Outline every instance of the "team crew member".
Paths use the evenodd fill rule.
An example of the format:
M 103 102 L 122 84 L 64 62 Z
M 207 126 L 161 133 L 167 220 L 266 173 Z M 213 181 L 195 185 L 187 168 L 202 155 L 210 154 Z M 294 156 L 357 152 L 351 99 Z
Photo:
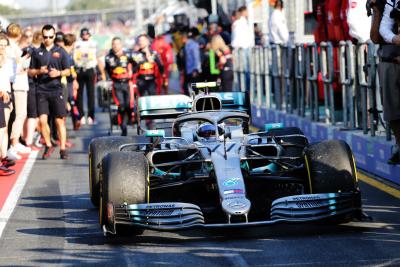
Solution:
M 28 78 L 29 85 L 29 89 L 27 97 L 27 118 L 25 126 L 26 129 L 24 135 L 24 140 L 26 145 L 28 146 L 32 145 L 35 138 L 35 146 L 40 147 L 43 145 L 39 143 L 40 139 L 40 133 L 36 134 L 34 139 L 35 132 L 38 122 L 38 117 L 36 95 L 36 77 L 29 75 Z M 34 51 L 40 47 L 43 41 L 42 35 L 40 31 L 36 31 L 33 35 L 32 44 L 24 49 L 32 58 Z
M 95 115 L 95 80 L 96 76 L 97 56 L 97 45 L 95 41 L 90 40 L 90 31 L 86 28 L 82 28 L 80 36 L 81 40 L 76 42 L 74 53 L 74 59 L 76 66 L 77 78 L 79 85 L 77 100 L 77 104 L 81 118 L 81 125 L 86 124 L 86 122 L 83 104 L 83 92 L 86 86 L 88 106 L 88 116 L 87 123 L 90 125 L 94 123 Z
M 114 101 L 118 107 L 118 122 L 120 125 L 122 132 L 122 136 L 127 136 L 127 126 L 128 120 L 132 118 L 133 107 L 134 103 L 134 90 L 132 80 L 132 69 L 133 63 L 131 54 L 123 50 L 121 39 L 118 36 L 112 39 L 112 48 L 105 58 L 105 68 L 113 83 L 112 94 Z
M 164 68 L 159 57 L 158 53 L 150 49 L 150 42 L 148 36 L 143 34 L 138 37 L 138 44 L 139 50 L 133 54 L 133 59 L 137 64 L 135 71 L 136 82 L 139 92 L 141 96 L 148 95 L 156 95 L 156 81 L 155 81 L 157 69 L 161 76 L 164 74 Z
M 71 76 L 66 77 L 67 85 L 68 105 L 68 109 L 71 113 L 72 121 L 74 126 L 74 130 L 78 130 L 80 125 L 79 113 L 75 104 L 77 93 L 79 86 L 77 80 L 77 74 L 75 68 L 75 63 L 73 57 L 73 51 L 75 44 L 76 40 L 76 36 L 70 33 L 69 34 L 65 34 L 63 40 L 64 44 L 64 48 L 68 54 L 69 63 L 71 67 Z
M 174 58 L 172 46 L 167 42 L 165 37 L 164 35 L 160 35 L 156 37 L 151 46 L 152 49 L 157 52 L 160 56 L 161 61 L 164 67 L 164 75 L 159 75 L 158 79 L 157 80 L 157 92 L 160 93 L 163 91 L 164 94 L 168 94 L 169 75 L 170 67 L 173 63 Z
M 50 130 L 48 122 L 48 115 L 51 113 L 55 120 L 60 142 L 60 159 L 67 159 L 68 157 L 65 147 L 66 143 L 66 133 L 65 118 L 67 114 L 62 92 L 63 88 L 61 82 L 61 76 L 70 76 L 70 68 L 66 51 L 62 48 L 54 44 L 55 30 L 52 25 L 46 25 L 42 28 L 43 44 L 32 54 L 31 66 L 29 71 L 31 76 L 37 76 L 37 102 L 39 118 L 42 132 L 46 145 L 42 158 L 45 159 L 49 158 L 54 149 L 51 142 L 50 134 Z

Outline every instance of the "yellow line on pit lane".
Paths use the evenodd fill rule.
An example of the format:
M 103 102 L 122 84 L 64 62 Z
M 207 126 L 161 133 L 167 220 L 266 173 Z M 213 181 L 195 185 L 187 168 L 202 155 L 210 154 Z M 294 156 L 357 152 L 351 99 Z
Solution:
M 388 194 L 392 196 L 400 199 L 400 190 L 398 190 L 379 181 L 370 177 L 369 177 L 363 173 L 358 172 L 358 179 Z

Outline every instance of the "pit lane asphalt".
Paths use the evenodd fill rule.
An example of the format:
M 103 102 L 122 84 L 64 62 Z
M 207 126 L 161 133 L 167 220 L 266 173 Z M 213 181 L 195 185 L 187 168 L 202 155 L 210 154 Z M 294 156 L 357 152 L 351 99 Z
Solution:
M 66 161 L 58 160 L 58 149 L 49 161 L 37 160 L 15 209 L 0 240 L 0 266 L 7 266 L 82 265 L 139 266 L 271 266 L 361 266 L 378 265 L 383 266 L 400 265 L 400 200 L 364 183 L 361 183 L 365 211 L 375 219 L 371 222 L 357 222 L 336 226 L 310 225 L 283 225 L 268 227 L 234 230 L 195 230 L 173 233 L 147 231 L 140 237 L 122 237 L 111 240 L 104 237 L 98 225 L 97 211 L 91 204 L 89 198 L 87 148 L 92 137 L 107 134 L 108 118 L 104 113 L 98 117 L 100 123 L 93 127 L 85 126 L 78 133 L 73 133 L 75 146 L 70 151 L 70 159 Z

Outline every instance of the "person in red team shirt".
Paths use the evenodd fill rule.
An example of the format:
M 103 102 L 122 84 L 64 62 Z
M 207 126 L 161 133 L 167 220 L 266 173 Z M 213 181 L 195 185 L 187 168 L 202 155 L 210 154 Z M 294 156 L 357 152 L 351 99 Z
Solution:
M 314 11 L 315 9 L 315 15 L 317 23 L 317 25 L 313 33 L 316 44 L 327 40 L 326 18 L 325 1 L 318 1 L 315 6 Z
M 156 81 L 158 75 L 164 76 L 164 67 L 162 63 L 158 53 L 150 48 L 150 40 L 147 34 L 141 34 L 137 39 L 138 49 L 133 55 L 133 60 L 136 64 L 133 70 L 133 83 L 137 85 L 138 92 L 140 96 L 151 95 L 157 94 Z
M 154 40 L 151 46 L 151 49 L 155 51 L 159 54 L 161 62 L 164 67 L 164 73 L 162 76 L 159 72 L 156 79 L 157 89 L 157 93 L 159 94 L 163 93 L 164 94 L 168 94 L 168 89 L 169 77 L 170 67 L 173 63 L 174 58 L 173 49 L 171 45 L 166 40 L 165 35 L 158 35 Z
M 335 74 L 333 87 L 335 94 L 335 106 L 341 107 L 341 90 L 338 83 L 339 71 L 339 67 L 337 58 L 339 42 L 343 40 L 350 40 L 349 32 L 349 28 L 347 21 L 348 0 L 314 0 L 315 14 L 317 22 L 317 26 L 314 32 L 315 41 L 319 44 L 321 42 L 331 42 L 334 47 L 333 51 L 334 67 L 334 72 Z M 319 97 L 320 101 L 324 99 L 324 92 L 323 87 L 322 76 L 320 73 L 318 77 Z
M 326 0 L 325 5 L 327 32 L 327 41 L 331 42 L 336 46 L 340 41 L 345 40 L 350 40 L 349 33 L 349 28 L 346 20 L 347 18 L 347 14 L 348 0 Z

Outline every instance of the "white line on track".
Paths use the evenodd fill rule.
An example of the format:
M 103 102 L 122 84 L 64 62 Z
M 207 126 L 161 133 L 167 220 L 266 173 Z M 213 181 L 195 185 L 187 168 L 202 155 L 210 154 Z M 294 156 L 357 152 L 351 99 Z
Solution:
M 38 151 L 32 151 L 29 156 L 11 191 L 10 192 L 8 197 L 3 207 L 0 212 L 0 239 L 2 234 L 9 219 L 16 205 L 24 187 L 27 181 L 37 156 Z

